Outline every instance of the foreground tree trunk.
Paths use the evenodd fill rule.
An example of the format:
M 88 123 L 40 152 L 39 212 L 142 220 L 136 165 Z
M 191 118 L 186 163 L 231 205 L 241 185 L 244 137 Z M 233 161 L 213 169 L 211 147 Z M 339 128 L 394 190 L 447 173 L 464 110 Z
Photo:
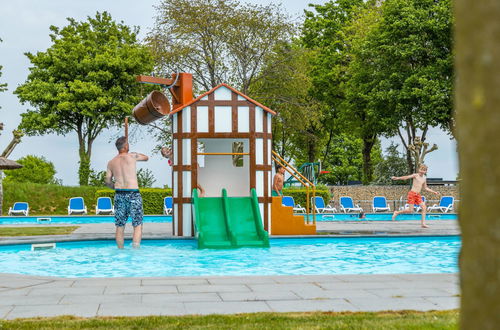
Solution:
M 462 248 L 460 258 L 461 300 L 461 328 L 466 329 L 498 329 L 500 322 L 500 222 L 498 205 L 500 193 L 500 136 L 499 132 L 500 114 L 500 2 L 496 0 L 455 0 L 456 30 L 456 91 L 457 133 L 459 150 L 461 183 L 460 226 L 462 231 Z

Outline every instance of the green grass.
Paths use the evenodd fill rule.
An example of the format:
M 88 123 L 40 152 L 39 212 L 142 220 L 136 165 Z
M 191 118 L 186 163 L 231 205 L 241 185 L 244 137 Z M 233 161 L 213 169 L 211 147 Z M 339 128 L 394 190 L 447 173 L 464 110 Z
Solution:
M 37 318 L 0 321 L 0 329 L 133 329 L 283 329 L 419 329 L 458 329 L 459 314 L 457 310 L 449 311 L 417 312 L 404 311 L 400 312 L 354 313 L 315 312 L 311 313 L 263 313 L 228 315 L 188 316 L 174 317 L 170 316 L 87 318 L 66 317 L 48 318 Z
M 70 234 L 79 227 L 77 226 L 65 226 L 63 227 L 0 227 L 0 236 L 26 236 L 47 235 L 61 235 Z

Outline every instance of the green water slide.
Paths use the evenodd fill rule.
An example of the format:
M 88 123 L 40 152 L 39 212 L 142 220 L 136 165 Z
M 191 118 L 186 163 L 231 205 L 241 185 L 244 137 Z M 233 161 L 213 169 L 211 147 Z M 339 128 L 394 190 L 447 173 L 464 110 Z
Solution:
M 194 189 L 192 194 L 193 198 L 193 213 L 198 241 L 198 248 L 203 248 L 222 249 L 244 247 L 269 247 L 269 241 L 268 234 L 263 227 L 256 192 L 252 189 L 250 197 L 228 197 L 225 189 L 222 190 L 222 197 L 199 197 L 196 189 Z

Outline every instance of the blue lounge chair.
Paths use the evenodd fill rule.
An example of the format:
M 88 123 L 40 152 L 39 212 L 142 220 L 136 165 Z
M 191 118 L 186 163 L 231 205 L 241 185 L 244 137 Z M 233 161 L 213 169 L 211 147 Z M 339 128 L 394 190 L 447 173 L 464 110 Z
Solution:
M 295 204 L 294 200 L 292 196 L 283 196 L 282 199 L 282 203 L 283 205 L 288 207 L 292 207 L 294 212 L 298 212 L 305 213 L 306 211 L 306 209 L 299 204 Z
M 26 202 L 15 202 L 13 206 L 14 207 L 9 208 L 8 214 L 11 215 L 21 215 L 28 216 L 29 214 L 29 204 Z
M 331 206 L 332 205 L 325 205 L 323 198 L 320 196 L 316 196 L 315 198 L 311 198 L 311 202 L 312 204 L 315 208 L 316 213 L 325 213 L 330 212 L 330 213 L 334 212 L 338 212 L 336 208 Z
M 357 205 L 354 204 L 352 198 L 348 196 L 342 196 L 344 197 L 340 197 L 340 201 L 341 211 L 345 213 L 350 212 L 363 212 L 363 209 Z
M 77 214 L 87 214 L 87 209 L 84 203 L 84 199 L 81 197 L 73 197 L 75 198 L 70 198 L 68 208 L 68 215 Z
M 114 208 L 110 197 L 100 197 L 97 199 L 96 208 L 96 215 L 103 214 L 114 214 Z
M 172 214 L 173 208 L 173 198 L 171 197 L 165 197 L 164 200 L 164 213 L 165 215 L 169 215 Z
M 372 204 L 372 208 L 373 212 L 377 212 L 379 211 L 384 212 L 388 212 L 390 211 L 390 207 L 387 203 L 387 201 L 385 197 L 383 196 L 375 196 L 373 199 Z
M 445 196 L 441 197 L 439 205 L 435 204 L 427 209 L 430 211 L 438 210 L 444 213 L 446 213 L 453 210 L 454 198 L 455 197 L 449 196 Z

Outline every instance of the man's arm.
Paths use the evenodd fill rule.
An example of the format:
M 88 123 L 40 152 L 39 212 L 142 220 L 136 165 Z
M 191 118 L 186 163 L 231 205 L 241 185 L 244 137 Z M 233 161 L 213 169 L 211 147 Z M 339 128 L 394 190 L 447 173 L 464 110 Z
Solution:
M 112 181 L 112 173 L 108 165 L 107 171 L 106 172 L 105 183 L 109 188 L 114 189 L 114 183 Z
M 393 180 L 406 180 L 414 178 L 417 174 L 410 174 L 410 175 L 398 177 L 393 176 L 393 177 L 390 178 Z
M 131 152 L 133 153 L 130 153 L 134 159 L 136 159 L 138 161 L 146 161 L 150 158 L 149 157 L 143 154 L 135 152 Z

